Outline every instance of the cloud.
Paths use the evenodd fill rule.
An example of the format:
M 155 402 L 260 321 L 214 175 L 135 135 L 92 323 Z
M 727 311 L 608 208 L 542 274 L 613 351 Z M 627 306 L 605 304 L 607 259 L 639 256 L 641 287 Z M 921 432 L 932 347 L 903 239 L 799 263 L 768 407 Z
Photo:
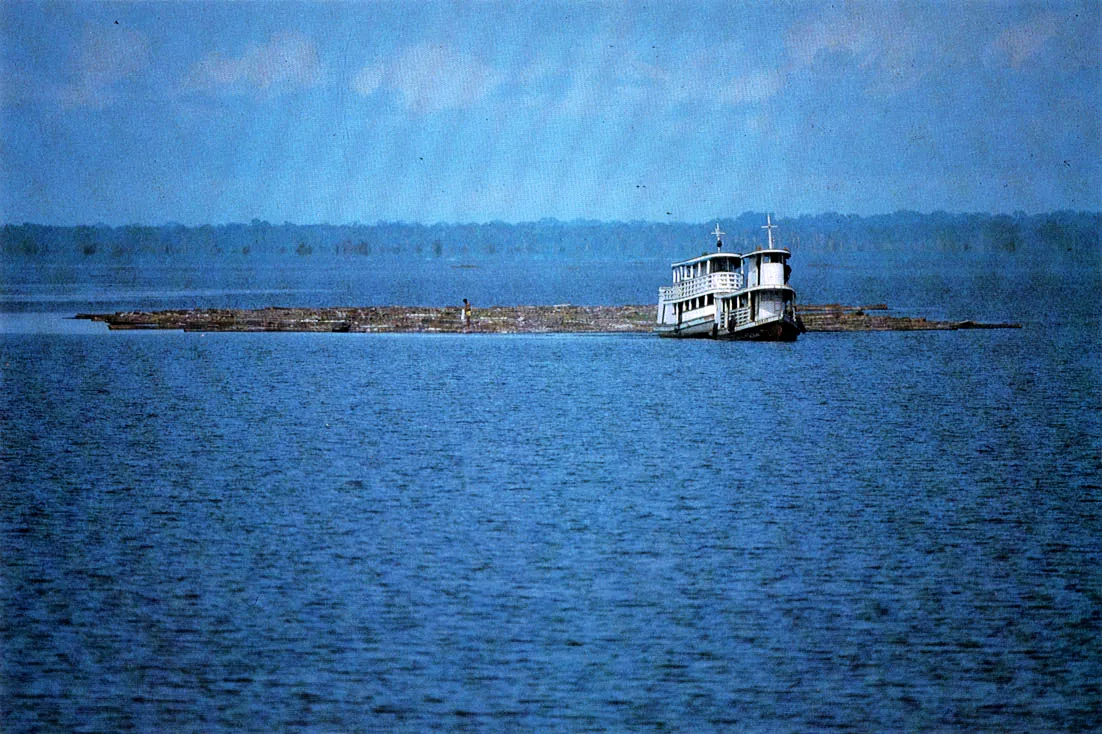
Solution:
M 375 92 L 381 85 L 383 81 L 385 70 L 381 65 L 369 65 L 362 68 L 356 75 L 353 80 L 352 85 L 353 90 L 364 96 L 368 96 Z
M 604 115 L 610 110 L 660 111 L 681 105 L 699 105 L 708 110 L 726 107 L 739 108 L 766 102 L 781 92 L 784 86 L 783 70 L 766 65 L 757 54 L 736 43 L 722 42 L 684 53 L 650 43 L 630 45 L 613 35 L 595 34 L 584 44 L 574 44 L 567 58 L 535 58 L 520 75 L 528 104 L 574 116 Z
M 382 87 L 398 91 L 406 108 L 417 111 L 430 111 L 471 106 L 491 94 L 503 81 L 503 75 L 474 56 L 459 52 L 443 44 L 422 43 L 404 50 L 388 63 L 366 65 L 353 78 L 352 89 L 366 97 Z
M 250 46 L 240 57 L 228 57 L 218 52 L 209 53 L 192 67 L 185 76 L 182 85 L 185 91 L 213 93 L 223 92 L 238 93 L 260 92 L 275 93 L 313 87 L 323 83 L 324 73 L 316 46 L 312 40 L 298 33 L 286 32 L 272 35 L 266 44 Z
M 58 90 L 58 98 L 65 107 L 78 107 L 102 108 L 114 102 L 118 96 L 120 84 L 144 72 L 150 65 L 151 54 L 149 41 L 142 32 L 114 26 L 102 28 L 90 28 L 86 30 L 78 46 L 74 59 L 72 79 Z
M 939 64 L 951 63 L 961 55 L 960 45 L 969 39 L 959 37 L 967 25 L 965 20 L 952 27 L 938 22 L 917 6 L 849 6 L 848 11 L 794 24 L 785 35 L 785 49 L 790 70 L 822 70 L 841 61 L 861 72 L 864 91 L 881 96 L 891 96 L 915 87 Z
M 1004 58 L 1013 68 L 1020 68 L 1036 56 L 1043 48 L 1047 41 L 1057 34 L 1057 18 L 1051 14 L 1046 14 L 1028 22 L 1009 28 L 992 41 L 989 48 L 995 55 Z
M 659 49 L 651 43 L 633 45 L 616 35 L 598 32 L 572 41 L 568 47 L 555 46 L 535 51 L 529 47 L 511 56 L 498 54 L 509 62 L 500 68 L 446 43 L 420 43 L 365 65 L 352 75 L 348 85 L 356 93 L 364 97 L 389 92 L 408 110 L 422 112 L 467 108 L 495 99 L 525 109 L 574 118 L 607 115 L 610 110 L 660 109 L 679 104 L 706 104 L 710 106 L 739 107 L 765 102 L 782 91 L 785 77 L 781 69 L 763 65 L 754 53 L 733 45 L 724 45 L 720 54 L 714 45 L 689 56 Z
M 811 66 L 823 53 L 846 52 L 858 57 L 865 57 L 870 41 L 857 18 L 841 16 L 829 20 L 821 19 L 794 25 L 786 35 L 785 46 L 791 61 L 797 66 Z
M 734 106 L 739 106 L 764 102 L 776 96 L 783 87 L 784 80 L 783 75 L 777 70 L 767 69 L 765 70 L 749 71 L 729 79 L 719 96 L 719 100 Z

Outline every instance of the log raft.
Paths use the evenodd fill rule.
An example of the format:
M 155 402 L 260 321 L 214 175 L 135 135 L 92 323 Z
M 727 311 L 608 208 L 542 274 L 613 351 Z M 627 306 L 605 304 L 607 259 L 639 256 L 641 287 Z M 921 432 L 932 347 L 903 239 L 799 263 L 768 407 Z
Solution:
M 496 306 L 474 309 L 469 327 L 463 324 L 460 307 L 415 307 L 403 306 L 324 308 L 273 307 L 253 310 L 233 309 L 197 309 L 119 312 L 106 314 L 77 314 L 75 318 L 105 323 L 112 330 L 162 329 L 205 332 L 326 332 L 389 333 L 648 333 L 655 328 L 655 306 L 631 305 L 609 306 L 585 306 L 562 304 L 551 306 Z M 824 304 L 799 306 L 798 313 L 809 332 L 908 331 L 1010 328 L 1020 328 L 1020 324 L 965 321 L 942 321 L 887 315 L 888 305 L 851 306 Z

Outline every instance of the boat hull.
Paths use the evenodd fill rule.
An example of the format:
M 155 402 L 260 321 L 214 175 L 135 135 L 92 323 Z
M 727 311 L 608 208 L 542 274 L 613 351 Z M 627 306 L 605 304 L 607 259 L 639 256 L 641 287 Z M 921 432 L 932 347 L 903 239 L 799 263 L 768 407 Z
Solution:
M 661 336 L 675 338 L 712 338 L 715 325 L 714 314 L 696 318 L 679 324 L 661 325 L 656 328 L 656 332 Z
M 801 324 L 788 318 L 778 318 L 769 321 L 746 325 L 734 330 L 719 329 L 712 320 L 678 326 L 659 327 L 656 331 L 660 336 L 668 338 L 706 338 L 735 341 L 767 341 L 794 342 L 804 330 Z
M 780 319 L 764 323 L 752 325 L 729 332 L 718 332 L 715 338 L 723 340 L 768 341 L 789 342 L 795 342 L 802 331 L 800 325 L 790 319 Z

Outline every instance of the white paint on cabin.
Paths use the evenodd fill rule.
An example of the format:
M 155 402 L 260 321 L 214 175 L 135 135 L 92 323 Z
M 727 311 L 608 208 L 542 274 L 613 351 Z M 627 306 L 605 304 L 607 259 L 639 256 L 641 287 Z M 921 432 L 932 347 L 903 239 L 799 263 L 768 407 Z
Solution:
M 761 266 L 761 276 L 760 285 L 784 285 L 784 265 L 780 262 L 764 262 Z

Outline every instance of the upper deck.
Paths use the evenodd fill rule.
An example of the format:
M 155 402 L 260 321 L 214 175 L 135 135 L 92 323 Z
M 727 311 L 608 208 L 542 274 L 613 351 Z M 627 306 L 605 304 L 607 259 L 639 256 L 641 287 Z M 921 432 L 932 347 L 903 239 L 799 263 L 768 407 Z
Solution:
M 724 253 L 718 252 L 703 255 L 687 260 L 671 264 L 673 283 L 677 284 L 690 279 L 721 273 L 736 273 L 740 271 L 741 263 L 741 256 L 734 253 Z
M 776 227 L 767 217 L 768 246 L 745 253 L 722 252 L 721 232 L 717 223 L 715 233 L 717 251 L 672 263 L 672 285 L 659 288 L 659 300 L 667 302 L 687 300 L 706 295 L 710 297 L 731 294 L 744 289 L 775 288 L 790 290 L 787 284 L 790 270 L 786 262 L 791 255 L 790 249 L 774 246 L 772 230 Z
M 676 269 L 680 267 L 689 267 L 712 260 L 717 260 L 721 259 L 734 260 L 734 266 L 737 267 L 741 260 L 741 256 L 737 253 L 727 252 L 714 252 L 712 253 L 706 253 L 696 257 L 682 261 L 672 263 L 671 268 Z
M 791 254 L 786 248 L 773 248 L 756 250 L 746 254 L 728 253 L 711 253 L 671 264 L 674 286 L 699 279 L 715 283 L 721 282 L 727 287 L 735 278 L 729 277 L 741 273 L 744 259 L 754 272 L 763 265 L 776 263 L 784 266 Z
M 682 267 L 692 267 L 709 261 L 722 260 L 733 260 L 731 271 L 737 269 L 743 259 L 753 256 L 757 256 L 765 254 L 774 254 L 786 259 L 791 256 L 791 251 L 787 248 L 760 248 L 746 253 L 722 252 L 705 253 L 699 256 L 682 261 L 672 263 L 671 268 L 675 270 Z M 709 272 L 721 272 L 722 270 L 713 269 Z

